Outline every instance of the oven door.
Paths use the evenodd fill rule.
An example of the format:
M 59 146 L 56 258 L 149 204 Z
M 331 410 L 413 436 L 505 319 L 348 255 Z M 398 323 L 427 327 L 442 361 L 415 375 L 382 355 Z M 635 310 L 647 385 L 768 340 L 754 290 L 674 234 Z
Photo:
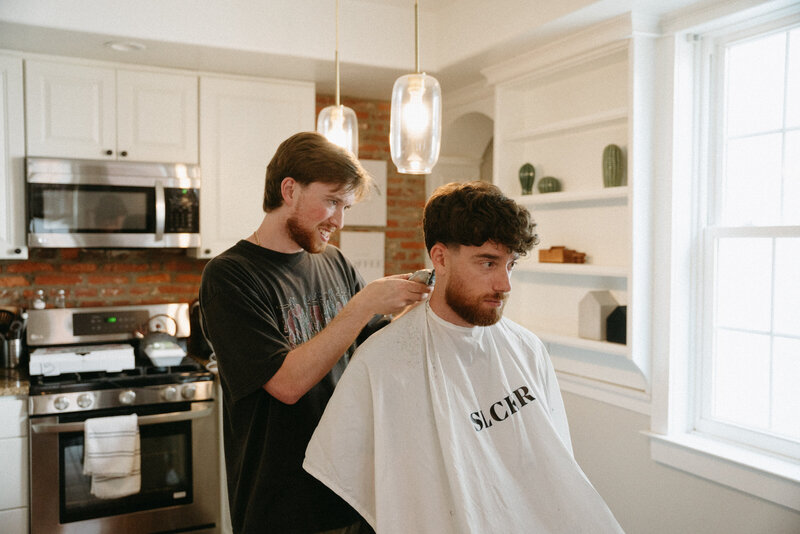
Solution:
M 218 505 L 219 466 L 213 401 L 136 407 L 140 428 L 141 468 L 141 491 L 134 495 L 113 499 L 100 499 L 90 494 L 91 477 L 83 474 L 84 421 L 88 418 L 133 413 L 133 409 L 118 409 L 31 418 L 30 448 L 31 492 L 31 534 L 103 532 L 128 533 L 169 532 L 216 532 Z
M 136 187 L 107 184 L 78 184 L 28 183 L 28 217 L 29 245 L 43 247 L 67 247 L 101 245 L 110 246 L 123 240 L 138 242 L 156 234 L 157 227 L 156 212 L 156 196 L 159 191 L 154 187 Z

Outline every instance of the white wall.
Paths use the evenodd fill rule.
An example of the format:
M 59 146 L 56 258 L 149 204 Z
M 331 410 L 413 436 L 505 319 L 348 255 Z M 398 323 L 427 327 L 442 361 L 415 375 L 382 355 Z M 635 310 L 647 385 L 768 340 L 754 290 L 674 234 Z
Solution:
M 563 393 L 568 415 L 576 459 L 590 480 L 606 501 L 627 534 L 674 534 L 679 533 L 702 534 L 797 534 L 800 530 L 800 513 L 654 462 L 650 458 L 649 439 L 640 432 L 650 430 L 650 417 L 570 393 Z

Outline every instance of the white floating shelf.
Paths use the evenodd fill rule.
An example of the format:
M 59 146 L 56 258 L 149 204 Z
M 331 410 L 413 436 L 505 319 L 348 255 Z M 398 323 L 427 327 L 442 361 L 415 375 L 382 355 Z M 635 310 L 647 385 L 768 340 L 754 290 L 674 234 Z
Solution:
M 534 261 L 526 261 L 522 260 L 514 269 L 522 272 L 526 272 L 550 274 L 558 274 L 607 277 L 620 278 L 627 278 L 628 274 L 628 267 L 587 264 L 565 263 L 541 263 Z
M 629 358 L 630 351 L 627 345 L 602 341 L 598 341 L 581 338 L 580 337 L 533 330 L 540 339 L 545 343 L 549 343 L 601 353 L 622 356 Z
M 619 123 L 621 124 L 628 120 L 628 110 L 625 108 L 618 108 L 591 115 L 544 125 L 519 131 L 505 136 L 502 141 L 526 141 L 538 138 L 549 137 L 571 133 L 577 130 L 584 130 L 605 127 Z
M 629 186 L 620 186 L 586 191 L 569 191 L 546 193 L 536 193 L 514 197 L 514 199 L 518 204 L 526 206 L 548 205 L 572 203 L 583 203 L 606 200 L 617 199 L 627 199 L 629 192 Z

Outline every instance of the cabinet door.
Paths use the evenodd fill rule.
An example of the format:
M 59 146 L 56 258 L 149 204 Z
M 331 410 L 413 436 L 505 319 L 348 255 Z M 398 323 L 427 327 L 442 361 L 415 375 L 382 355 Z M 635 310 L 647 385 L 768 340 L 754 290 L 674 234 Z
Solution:
M 0 55 L 0 259 L 26 259 L 28 255 L 27 249 L 24 245 L 25 241 L 24 172 L 24 149 L 23 88 L 22 59 Z
M 0 522 L 3 526 L 3 534 L 28 534 L 29 530 L 28 527 L 29 520 L 27 507 L 8 510 L 0 510 Z
M 118 70 L 117 75 L 117 150 L 119 159 L 185 163 L 198 163 L 198 80 L 196 76 Z
M 115 70 L 78 65 L 33 61 L 26 61 L 25 74 L 27 124 L 27 152 L 29 156 L 61 157 L 95 159 L 114 159 L 116 155 L 115 108 Z
M 20 396 L 1 396 L 0 401 L 0 457 L 3 463 L 3 483 L 0 487 L 0 526 L 0 531 L 17 534 L 26 533 L 28 525 L 29 485 L 27 398 Z
M 200 257 L 212 257 L 223 251 L 254 231 L 263 218 L 262 203 L 266 168 L 279 144 L 294 133 L 315 129 L 315 90 L 313 84 L 296 82 L 236 80 L 206 77 L 200 80 L 200 126 L 201 140 L 200 163 L 202 171 L 201 208 L 201 229 L 202 248 L 195 252 Z
M 3 477 L 5 482 L 0 485 L 0 510 L 28 507 L 28 437 L 0 439 L 0 454 L 5 465 Z

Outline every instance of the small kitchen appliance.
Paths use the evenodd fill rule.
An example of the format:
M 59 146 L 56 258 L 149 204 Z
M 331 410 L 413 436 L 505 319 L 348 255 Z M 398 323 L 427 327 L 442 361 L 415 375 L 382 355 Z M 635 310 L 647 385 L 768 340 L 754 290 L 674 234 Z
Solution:
M 33 247 L 103 247 L 117 248 L 165 247 L 190 248 L 200 246 L 199 220 L 200 170 L 197 165 L 120 161 L 106 161 L 29 157 L 26 161 L 28 246 Z

